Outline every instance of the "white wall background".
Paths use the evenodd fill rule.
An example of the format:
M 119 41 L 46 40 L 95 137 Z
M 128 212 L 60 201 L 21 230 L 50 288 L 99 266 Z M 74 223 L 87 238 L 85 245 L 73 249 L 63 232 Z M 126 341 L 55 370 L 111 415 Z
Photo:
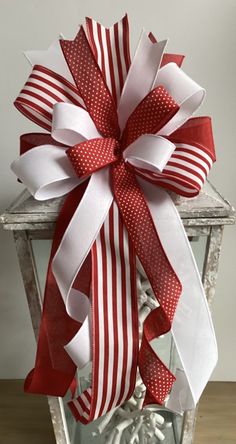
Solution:
M 236 0 L 144 0 L 112 0 L 0 0 L 0 47 L 1 51 L 0 114 L 1 161 L 0 166 L 0 203 L 2 211 L 22 189 L 9 170 L 9 163 L 18 155 L 19 134 L 36 130 L 36 125 L 32 124 L 15 110 L 12 104 L 28 76 L 31 69 L 22 55 L 22 51 L 28 49 L 45 49 L 62 32 L 68 38 L 74 37 L 79 25 L 88 14 L 108 27 L 128 11 L 130 22 L 132 51 L 139 36 L 142 27 L 153 32 L 160 39 L 170 37 L 168 51 L 187 54 L 183 69 L 207 90 L 207 98 L 201 110 L 201 114 L 210 114 L 213 118 L 215 140 L 218 160 L 210 174 L 210 180 L 235 206 L 236 186 L 235 164 L 236 122 L 235 108 L 236 100 L 236 90 L 235 86 L 236 72 L 235 52 Z M 11 233 L 0 230 L 0 246 L 1 262 L 0 266 L 1 284 L 0 311 L 0 378 L 22 378 L 33 367 L 35 346 L 22 283 Z M 213 375 L 214 380 L 236 380 L 236 358 L 235 353 L 236 323 L 235 319 L 236 307 L 236 285 L 235 256 L 236 244 L 235 227 L 226 227 L 225 232 L 215 301 L 213 308 L 213 315 L 219 347 L 219 363 Z

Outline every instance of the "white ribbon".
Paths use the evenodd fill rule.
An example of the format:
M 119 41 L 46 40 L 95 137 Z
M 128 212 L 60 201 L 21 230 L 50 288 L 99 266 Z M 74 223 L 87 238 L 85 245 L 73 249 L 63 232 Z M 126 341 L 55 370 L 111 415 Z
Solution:
M 73 283 L 97 236 L 106 217 L 113 200 L 113 196 L 109 179 L 109 168 L 105 167 L 92 175 L 81 201 L 76 210 L 63 236 L 60 244 L 52 262 L 52 269 L 69 315 L 74 319 L 81 322 L 80 307 L 83 313 L 83 324 L 76 336 L 64 347 L 77 366 L 81 368 L 91 360 L 92 352 L 90 320 L 90 304 L 85 304 L 84 294 L 72 288 Z M 65 195 L 82 182 L 75 173 L 73 168 L 66 154 L 67 147 L 61 147 L 50 145 L 41 145 L 27 152 L 12 163 L 11 168 L 16 175 L 25 185 L 33 196 L 38 200 L 44 200 Z M 54 106 L 52 137 L 71 146 L 73 142 L 80 143 L 90 131 L 91 137 L 101 137 L 88 113 L 82 109 L 70 104 L 59 103 Z M 62 123 L 64 118 L 65 128 Z M 82 232 L 82 236 L 77 235 Z
M 205 90 L 194 81 L 182 70 L 174 63 L 169 63 L 160 69 L 154 84 L 154 86 L 163 85 L 179 106 L 180 108 L 173 118 L 163 127 L 161 129 L 158 134 L 165 135 L 170 135 L 187 121 L 199 108 L 202 103 L 205 96 Z
M 110 187 L 109 176 L 109 169 L 107 167 L 95 173 L 94 173 L 80 203 L 65 232 L 59 247 L 52 261 L 52 267 L 54 275 L 63 298 L 68 313 L 72 318 L 77 319 L 77 312 L 71 300 L 71 293 L 73 297 L 72 285 L 98 234 L 102 225 L 106 218 L 108 212 L 113 200 L 113 195 Z M 84 361 L 83 354 L 83 348 L 89 349 L 88 360 L 91 360 L 92 355 L 91 351 L 92 347 L 91 340 L 91 335 L 86 337 L 81 327 L 77 334 L 65 348 L 78 367 L 80 368 L 87 364 L 88 361 Z M 90 321 L 88 312 L 85 320 L 87 325 L 86 332 L 90 331 L 88 328 Z M 78 299 L 78 310 L 79 312 L 80 301 Z
M 176 381 L 167 403 L 167 407 L 179 413 L 186 409 L 192 409 L 196 405 L 217 361 L 217 346 L 211 317 L 198 269 L 185 230 L 178 212 L 169 194 L 164 190 L 151 184 L 140 178 L 137 178 L 143 191 L 159 236 L 167 256 L 171 264 L 182 284 L 182 293 L 178 303 L 172 326 L 172 333 L 179 356 L 184 370 L 184 372 L 178 371 Z
M 153 87 L 167 42 L 167 40 L 157 43 L 152 43 L 145 31 L 142 32 L 138 45 L 123 88 L 118 108 L 119 123 L 121 130 L 123 130 L 129 116 L 136 107 L 146 95 Z M 145 73 L 144 75 L 140 75 L 140 73 Z
M 30 51 L 25 51 L 24 54 L 29 62 L 32 66 L 36 65 L 40 65 L 60 74 L 63 77 L 73 84 L 75 84 L 73 77 L 69 69 L 64 56 L 61 48 L 60 41 L 56 39 L 50 46 L 47 50 L 37 51 L 34 50 Z
M 185 374 L 179 371 L 167 406 L 179 412 L 196 404 L 216 363 L 217 351 L 214 333 L 206 300 L 194 259 L 180 219 L 174 205 L 166 192 L 140 179 L 144 192 L 162 243 L 176 273 L 182 282 L 183 290 L 174 320 L 172 331 Z M 162 84 L 181 107 L 178 112 L 161 130 L 157 135 L 143 135 L 128 147 L 124 153 L 124 160 L 137 168 L 144 168 L 153 172 L 161 172 L 165 166 L 174 150 L 175 146 L 160 135 L 169 135 L 185 122 L 199 107 L 206 92 L 173 63 L 168 64 L 158 71 L 166 42 L 155 44 L 143 33 L 125 83 L 118 109 L 119 119 L 122 128 L 131 112 L 153 87 Z M 53 260 L 53 271 L 69 315 L 76 320 L 83 319 L 83 325 L 77 334 L 65 348 L 78 367 L 82 367 L 91 359 L 90 305 L 86 296 L 72 288 L 73 282 L 87 255 L 106 217 L 113 200 L 113 195 L 109 180 L 109 166 L 92 174 L 84 195 L 67 228 Z M 45 145 L 30 150 L 12 164 L 12 169 L 35 197 L 40 200 L 61 196 L 69 192 L 81 182 L 76 175 L 65 153 L 67 148 Z M 70 104 L 60 103 L 54 106 L 52 136 L 56 140 L 70 146 L 91 138 L 100 137 L 91 118 L 85 110 Z
M 52 131 L 52 137 L 57 141 L 63 144 L 71 146 L 75 145 L 88 139 L 97 138 L 101 138 L 100 132 L 98 132 L 94 123 L 87 111 L 82 108 L 76 106 L 68 103 L 56 103 L 53 108 Z
M 176 146 L 168 140 L 162 137 L 154 135 L 141 135 L 136 141 L 129 145 L 127 149 L 124 151 L 123 156 L 126 162 L 137 168 L 144 168 L 149 171 L 156 173 L 162 172 L 174 151 Z
M 91 318 L 91 307 L 89 298 L 81 292 L 72 288 L 70 291 L 70 310 L 73 314 L 73 317 L 77 319 L 77 321 L 81 322 L 82 324 L 78 332 L 66 346 L 64 346 L 65 349 L 77 366 L 78 368 L 82 368 L 91 360 L 92 352 L 92 344 L 91 337 L 92 339 Z M 79 355 L 78 350 L 80 350 Z
M 75 173 L 65 153 L 66 148 L 50 145 L 41 145 L 24 154 L 12 163 L 11 167 L 13 171 L 24 184 L 32 195 L 38 200 L 45 200 L 62 196 L 68 193 L 82 182 Z

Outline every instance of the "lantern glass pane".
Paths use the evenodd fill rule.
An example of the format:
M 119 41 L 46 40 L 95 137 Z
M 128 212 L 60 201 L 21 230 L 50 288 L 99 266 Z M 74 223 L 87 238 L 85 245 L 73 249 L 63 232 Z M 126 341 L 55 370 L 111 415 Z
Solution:
M 63 400 L 64 410 L 63 415 L 65 415 L 70 442 L 67 444 L 75 444 L 79 442 L 81 444 L 104 444 L 108 442 L 108 436 L 99 433 L 99 423 L 100 425 L 105 417 L 101 418 L 86 426 L 75 422 L 67 406 L 67 402 L 70 398 L 69 391 Z M 48 262 L 52 243 L 52 239 L 38 239 L 31 241 L 33 254 L 38 278 L 38 282 L 42 299 L 43 299 Z M 183 423 L 183 416 L 175 414 L 160 406 L 158 412 L 165 420 L 164 426 L 159 427 L 161 431 L 165 436 L 165 444 L 179 444 L 181 441 L 181 434 Z M 166 365 L 174 372 L 177 368 L 181 368 L 181 364 L 170 332 L 162 337 L 152 341 L 152 345 Z M 207 236 L 192 237 L 189 238 L 200 274 L 202 275 L 204 266 L 204 260 L 207 243 Z M 83 391 L 88 387 L 89 383 L 88 377 L 92 369 L 88 367 L 78 372 L 78 394 Z M 128 436 L 129 430 L 123 431 L 124 438 Z M 114 423 L 113 428 L 118 424 Z M 130 429 L 132 433 L 132 425 Z

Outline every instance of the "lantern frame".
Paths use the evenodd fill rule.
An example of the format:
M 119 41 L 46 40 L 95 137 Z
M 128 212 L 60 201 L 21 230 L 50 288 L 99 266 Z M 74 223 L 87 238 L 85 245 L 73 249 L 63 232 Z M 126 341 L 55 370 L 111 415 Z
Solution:
M 25 189 L 0 218 L 3 228 L 12 231 L 30 313 L 34 333 L 37 341 L 39 331 L 42 307 L 42 297 L 34 252 L 32 246 L 32 241 L 53 238 L 56 220 L 64 199 L 60 198 L 42 202 L 36 201 Z M 207 181 L 199 195 L 189 199 L 170 193 L 179 212 L 187 235 L 192 242 L 202 236 L 206 237 L 206 244 L 203 263 L 202 280 L 208 303 L 210 308 L 214 298 L 224 226 L 235 224 L 235 211 L 228 201 L 222 197 L 218 191 Z M 48 402 L 55 436 L 56 444 L 71 444 L 65 412 L 62 398 L 48 396 Z M 181 435 L 177 436 L 177 425 L 173 414 L 173 426 L 175 438 L 175 444 L 193 444 L 194 432 L 197 415 L 197 409 L 185 411 Z M 175 354 L 173 345 L 171 357 L 171 368 L 175 365 Z

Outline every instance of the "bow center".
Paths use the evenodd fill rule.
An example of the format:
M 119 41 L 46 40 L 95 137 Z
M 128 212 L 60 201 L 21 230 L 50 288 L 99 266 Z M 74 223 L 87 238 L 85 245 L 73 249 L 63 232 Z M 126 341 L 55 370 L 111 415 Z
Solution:
M 123 156 L 122 151 L 123 153 L 122 147 L 119 140 L 116 140 L 116 142 L 113 153 L 114 153 L 115 158 L 116 156 L 117 161 L 120 161 L 121 160 Z
M 76 173 L 80 178 L 84 178 L 89 176 L 93 173 L 102 168 L 110 164 L 116 163 L 120 161 L 122 157 L 122 150 L 118 139 L 112 138 L 96 138 L 94 139 L 90 139 L 75 145 L 67 150 L 66 153 Z

